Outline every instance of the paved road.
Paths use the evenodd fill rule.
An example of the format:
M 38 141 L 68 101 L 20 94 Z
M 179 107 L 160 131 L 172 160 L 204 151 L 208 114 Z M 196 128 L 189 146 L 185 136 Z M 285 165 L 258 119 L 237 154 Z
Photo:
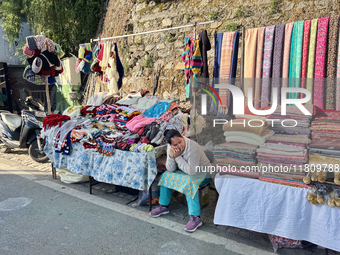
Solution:
M 64 184 L 57 180 L 52 180 L 50 172 L 38 170 L 0 156 L 0 255 L 19 254 L 45 255 L 62 254 L 82 255 L 91 254 L 174 254 L 178 255 L 185 254 L 273 254 L 272 249 L 266 235 L 252 234 L 248 231 L 235 233 L 227 231 L 225 227 L 216 228 L 213 224 L 206 224 L 193 234 L 186 233 L 183 229 L 187 219 L 183 221 L 180 216 L 184 209 L 174 209 L 172 213 L 163 217 L 154 219 L 148 216 L 146 207 L 134 207 L 126 204 L 126 197 L 113 196 L 101 191 L 100 187 L 94 190 L 95 195 L 88 195 L 87 184 Z M 324 251 L 280 250 L 279 254 L 324 254 Z

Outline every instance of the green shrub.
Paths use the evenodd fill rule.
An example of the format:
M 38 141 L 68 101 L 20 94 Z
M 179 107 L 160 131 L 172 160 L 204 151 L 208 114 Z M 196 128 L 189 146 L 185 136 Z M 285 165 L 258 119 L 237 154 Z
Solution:
M 239 28 L 239 24 L 232 22 L 233 23 L 229 23 L 225 24 L 224 28 L 228 31 L 235 31 Z

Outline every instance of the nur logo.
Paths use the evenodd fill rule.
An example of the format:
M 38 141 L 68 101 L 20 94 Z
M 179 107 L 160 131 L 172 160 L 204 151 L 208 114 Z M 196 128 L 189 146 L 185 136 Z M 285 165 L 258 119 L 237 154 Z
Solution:
M 281 115 L 286 115 L 286 105 L 296 105 L 301 111 L 305 115 L 313 115 L 302 104 L 309 101 L 311 97 L 311 93 L 307 89 L 301 88 L 295 88 L 281 87 Z M 234 85 L 228 84 L 215 84 L 215 88 L 224 89 L 229 89 L 233 96 L 233 114 L 243 115 L 244 113 L 245 98 L 243 93 L 240 88 Z M 272 90 L 272 97 L 273 101 L 271 109 L 266 110 L 259 110 L 255 109 L 253 105 L 252 98 L 248 97 L 248 107 L 251 112 L 256 115 L 267 115 L 272 114 L 276 110 L 278 103 L 277 96 L 277 92 L 278 88 L 273 87 Z M 201 98 L 201 111 L 202 115 L 207 115 L 207 95 L 202 93 Z M 303 98 L 295 99 L 291 99 L 287 98 L 287 93 L 295 93 L 301 93 L 306 96 Z M 216 90 L 207 84 L 203 84 L 206 86 L 216 95 L 221 105 L 222 103 L 221 99 Z M 217 104 L 215 98 L 212 93 L 205 89 L 199 88 L 200 89 L 208 94 L 213 100 L 216 106 Z M 252 95 L 252 89 L 250 86 L 248 89 L 248 95 Z

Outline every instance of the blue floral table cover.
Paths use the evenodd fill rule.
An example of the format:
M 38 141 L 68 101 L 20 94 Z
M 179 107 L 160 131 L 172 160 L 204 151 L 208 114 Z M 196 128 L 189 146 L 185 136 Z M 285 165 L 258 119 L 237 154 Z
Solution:
M 132 188 L 138 190 L 144 190 L 149 188 L 157 174 L 157 170 L 156 157 L 155 153 L 149 152 L 144 153 L 116 150 L 113 156 L 105 156 L 97 152 L 92 151 L 88 151 L 79 143 L 72 144 L 72 148 L 69 155 L 63 155 L 60 153 L 56 153 L 53 147 L 47 143 L 44 149 L 44 151 L 51 161 L 54 167 L 59 168 L 66 168 L 70 171 L 78 174 L 91 176 L 98 181 L 122 186 Z

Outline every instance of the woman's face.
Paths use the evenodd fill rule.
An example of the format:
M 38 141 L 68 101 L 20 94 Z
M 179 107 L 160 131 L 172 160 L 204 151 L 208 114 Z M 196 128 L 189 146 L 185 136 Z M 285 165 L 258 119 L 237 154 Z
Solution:
M 183 137 L 175 137 L 171 138 L 171 147 L 174 149 L 180 149 L 178 150 L 183 151 L 185 147 L 185 142 Z

